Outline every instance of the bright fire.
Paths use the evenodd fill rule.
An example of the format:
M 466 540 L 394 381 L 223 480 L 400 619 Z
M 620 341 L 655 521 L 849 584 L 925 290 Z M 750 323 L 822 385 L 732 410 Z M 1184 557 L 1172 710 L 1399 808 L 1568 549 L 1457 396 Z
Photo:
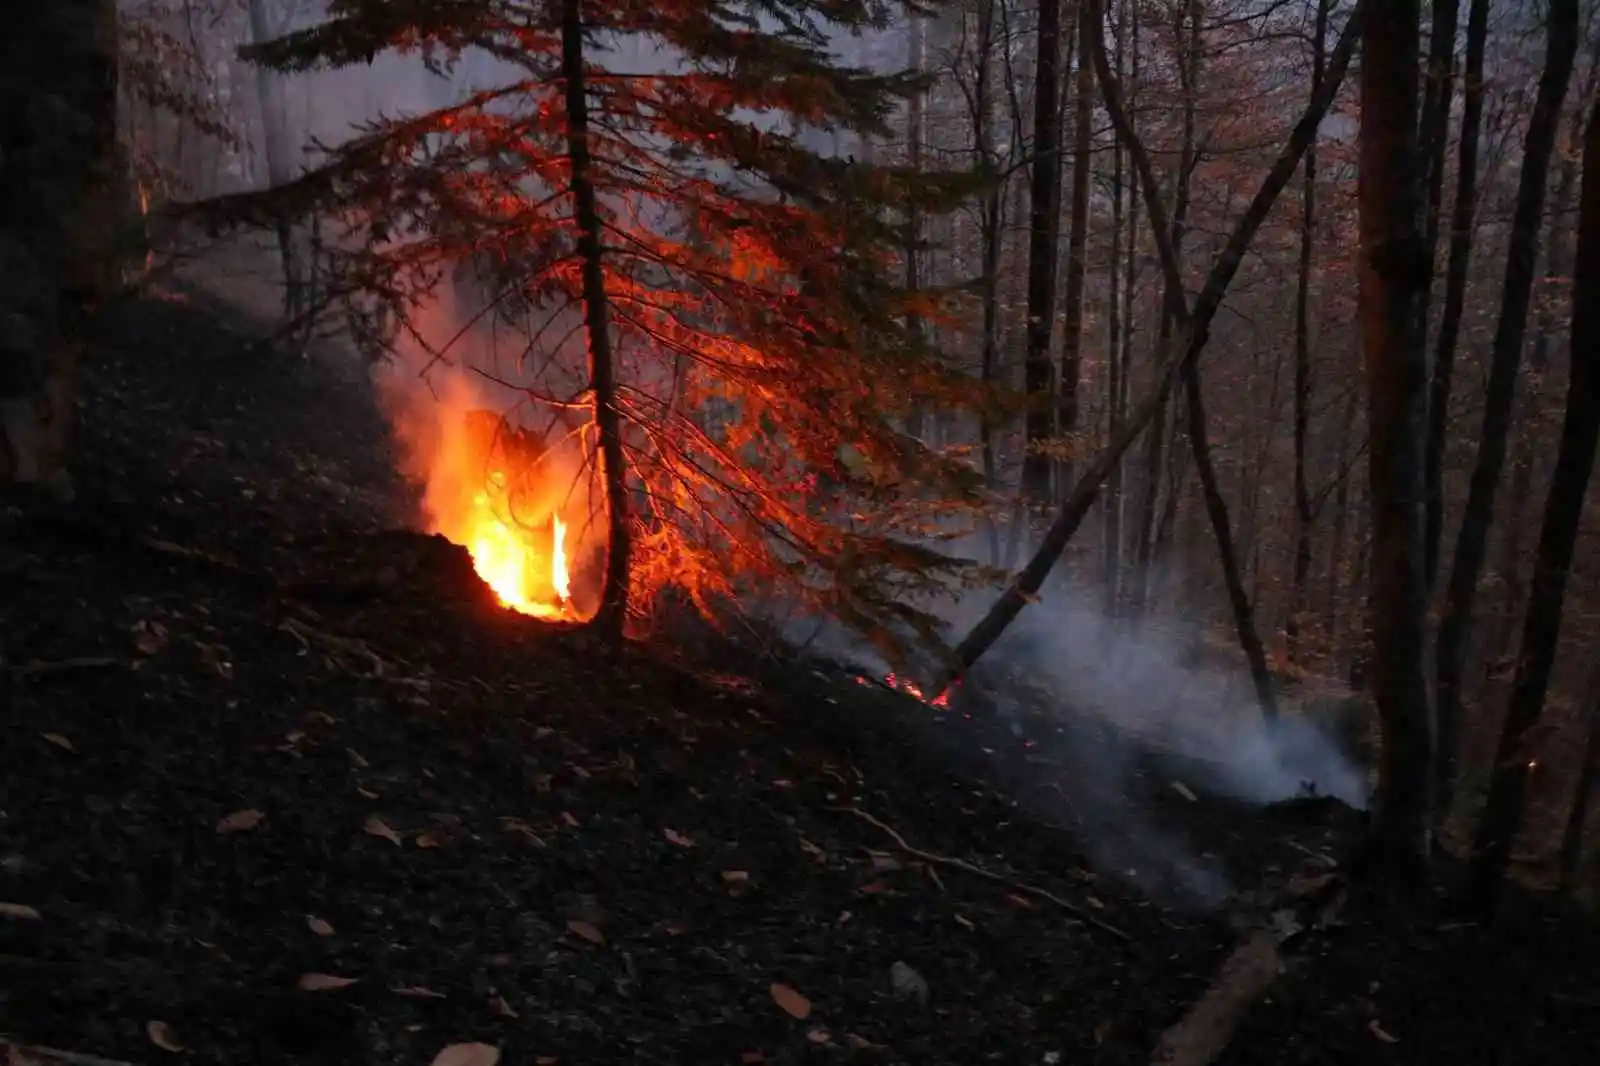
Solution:
M 502 605 L 528 615 L 550 619 L 568 615 L 571 592 L 566 545 L 566 526 L 557 515 L 551 515 L 551 549 L 546 560 L 535 550 L 524 532 L 509 525 L 496 514 L 488 489 L 475 493 L 471 512 L 463 523 L 461 542 L 467 547 L 477 573 L 495 593 Z M 536 590 L 547 587 L 554 593 L 555 602 L 537 598 Z M 490 484 L 503 483 L 503 476 L 497 472 L 490 475 Z

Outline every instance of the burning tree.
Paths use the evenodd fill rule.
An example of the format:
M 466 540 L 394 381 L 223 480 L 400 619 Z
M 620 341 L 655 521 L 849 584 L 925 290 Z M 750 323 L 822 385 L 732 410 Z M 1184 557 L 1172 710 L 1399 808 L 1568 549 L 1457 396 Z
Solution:
M 441 71 L 471 70 L 479 86 L 448 108 L 370 124 L 293 185 L 216 204 L 232 220 L 310 209 L 334 216 L 347 231 L 335 244 L 332 292 L 376 296 L 415 338 L 410 321 L 449 277 L 469 276 L 487 315 L 522 324 L 527 348 L 508 384 L 532 407 L 590 414 L 566 439 L 577 439 L 590 514 L 550 499 L 520 515 L 507 466 L 528 448 L 458 447 L 457 453 L 502 455 L 469 474 L 468 496 L 509 498 L 488 510 L 507 531 L 506 551 L 537 554 L 530 529 L 544 530 L 544 557 L 575 561 L 592 527 L 605 565 L 592 620 L 620 632 L 631 586 L 676 587 L 707 611 L 771 586 L 877 634 L 931 631 L 930 619 L 904 602 L 948 573 L 945 557 L 918 544 L 930 520 L 969 503 L 977 481 L 967 466 L 935 454 L 901 428 L 912 404 L 962 406 L 977 399 L 972 380 L 942 365 L 916 325 L 942 314 L 942 297 L 894 282 L 895 259 L 915 244 L 906 219 L 950 209 L 972 188 L 968 177 L 856 162 L 814 147 L 817 131 L 878 136 L 913 79 L 845 64 L 832 52 L 834 38 L 884 23 L 891 12 L 884 0 L 454 0 L 330 0 L 327 21 L 252 51 L 255 58 L 286 71 L 364 63 L 386 49 L 418 54 Z M 558 580 L 556 567 L 539 564 L 545 586 Z

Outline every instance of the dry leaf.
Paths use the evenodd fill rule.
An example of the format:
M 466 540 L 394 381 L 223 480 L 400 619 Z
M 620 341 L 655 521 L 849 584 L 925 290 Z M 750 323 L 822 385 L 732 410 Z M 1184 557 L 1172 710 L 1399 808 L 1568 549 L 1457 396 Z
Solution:
M 974 923 L 963 915 L 958 914 L 954 916 L 954 920 L 959 924 L 970 931 L 975 931 L 976 927 Z
M 354 749 L 347 748 L 346 750 L 353 767 L 357 769 L 364 769 L 368 767 L 369 763 L 367 759 Z
M 589 922 L 577 919 L 567 921 L 568 931 L 581 938 L 595 944 L 602 944 L 604 940 L 604 935 L 595 925 Z
M 402 846 L 402 841 L 398 833 L 376 815 L 369 815 L 364 824 L 363 828 L 366 833 L 387 840 L 396 846 Z
M 309 929 L 316 935 L 325 937 L 333 935 L 335 930 L 328 922 L 320 918 L 313 916 L 307 916 L 307 924 Z
M 424 1000 L 440 1000 L 448 998 L 446 994 L 437 992 L 422 986 L 402 986 L 389 989 L 391 992 L 404 998 Z
M 40 735 L 44 740 L 57 747 L 69 753 L 75 753 L 75 747 L 70 739 L 59 733 L 51 732 L 45 732 Z
M 535 1066 L 555 1066 L 560 1060 L 558 1056 L 537 1056 L 535 1059 Z
M 168 1023 L 158 1020 L 150 1020 L 146 1026 L 146 1031 L 149 1038 L 154 1045 L 163 1050 L 175 1053 L 181 1053 L 188 1050 L 184 1044 L 180 1041 L 172 1027 Z
M 216 832 L 220 834 L 227 834 L 254 830 L 262 823 L 265 817 L 264 813 L 254 808 L 236 811 L 220 820 L 216 826 Z
M 564 811 L 560 813 L 562 821 L 571 828 L 577 828 L 579 823 L 575 816 L 568 811 Z
M 831 1042 L 831 1035 L 825 1028 L 816 1028 L 811 1030 L 806 1034 L 809 1041 L 815 1044 L 826 1044 Z
M 1178 794 L 1190 802 L 1198 802 L 1198 797 L 1192 790 L 1183 783 L 1179 781 L 1171 781 L 1171 786 Z
M 303 975 L 298 979 L 296 987 L 301 991 L 321 991 L 342 989 L 357 983 L 358 979 L 345 977 L 322 973 L 308 973 Z
M 498 1016 L 510 1019 L 515 1019 L 519 1016 L 501 995 L 490 996 L 489 1003 L 491 1011 Z
M 496 1066 L 500 1057 L 500 1051 L 497 1046 L 480 1043 L 461 1043 L 445 1047 L 433 1059 L 431 1066 Z
M 41 920 L 42 916 L 40 912 L 32 906 L 21 904 L 5 902 L 0 902 L 0 916 L 21 920 Z
M 746 884 L 749 880 L 749 872 L 742 870 L 723 870 L 720 875 L 722 880 L 726 883 L 731 885 Z
M 857 1050 L 864 1050 L 877 1048 L 881 1046 L 876 1044 L 854 1032 L 846 1034 L 845 1042 L 849 1048 Z
M 139 653 L 146 656 L 153 655 L 161 650 L 167 642 L 166 628 L 159 623 L 149 622 L 142 620 L 135 624 L 133 632 L 133 643 Z
M 1375 1018 L 1368 1023 L 1368 1029 L 1371 1034 L 1382 1042 L 1391 1044 L 1398 1043 L 1398 1038 L 1389 1033 L 1382 1028 Z
M 781 983 L 772 983 L 769 989 L 770 995 L 779 1008 L 797 1020 L 805 1020 L 811 1014 L 811 1003 L 806 997 L 791 987 Z
M 765 1055 L 758 1050 L 743 1052 L 740 1057 L 740 1063 L 746 1066 L 756 1066 L 767 1061 Z
M 663 827 L 662 831 L 663 835 L 667 841 L 679 847 L 690 848 L 695 846 L 694 841 L 690 838 L 670 828 Z
M 419 848 L 424 849 L 438 848 L 441 844 L 440 838 L 435 834 L 431 832 L 423 832 L 414 839 L 414 845 Z

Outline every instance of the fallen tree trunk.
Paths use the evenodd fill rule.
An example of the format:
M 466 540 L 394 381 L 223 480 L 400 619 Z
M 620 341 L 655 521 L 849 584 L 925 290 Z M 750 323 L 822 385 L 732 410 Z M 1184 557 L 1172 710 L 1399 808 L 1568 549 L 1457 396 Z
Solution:
M 984 618 L 979 621 L 954 650 L 931 691 L 943 691 L 987 651 L 1035 595 L 1095 503 L 1111 470 L 1164 406 L 1184 368 L 1197 359 L 1208 341 L 1210 326 L 1261 225 L 1291 179 L 1342 84 L 1360 33 L 1361 3 L 1352 13 L 1330 57 L 1326 76 L 1210 270 L 1192 310 L 1183 294 L 1181 271 L 1149 155 L 1129 121 L 1105 47 L 1101 4 L 1093 0 L 1083 27 L 1092 36 L 1091 53 L 1107 111 L 1138 172 L 1167 285 L 1168 303 L 1185 339 L 1177 356 L 1163 366 L 1150 393 L 1129 413 L 1110 442 L 1092 459 L 1053 520 L 1031 560 L 1020 570 Z

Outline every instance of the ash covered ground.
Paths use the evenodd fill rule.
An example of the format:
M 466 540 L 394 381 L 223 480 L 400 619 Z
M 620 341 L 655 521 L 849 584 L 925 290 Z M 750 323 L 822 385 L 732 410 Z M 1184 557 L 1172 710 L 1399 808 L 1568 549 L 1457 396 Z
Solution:
M 1346 844 L 1361 816 L 1331 801 L 1265 806 L 1220 784 L 1214 760 L 1127 740 L 1098 716 L 1061 714 L 1058 694 L 995 674 L 945 714 L 822 659 L 726 645 L 697 654 L 663 640 L 610 655 L 583 636 L 500 610 L 456 547 L 402 529 L 415 501 L 398 479 L 385 424 L 354 366 L 280 356 L 246 319 L 194 296 L 129 305 L 110 321 L 88 364 L 74 506 L 8 500 L 0 514 L 0 903 L 0 1035 L 129 1062 L 427 1063 L 447 1044 L 496 1044 L 505 1063 L 1138 1063 L 1207 983 L 1263 892 Z M 1429 914 L 1350 913 L 1313 961 L 1252 1012 L 1222 1062 L 1582 1063 L 1600 1043 L 1599 935 L 1582 919 L 1525 904 L 1493 935 Z

